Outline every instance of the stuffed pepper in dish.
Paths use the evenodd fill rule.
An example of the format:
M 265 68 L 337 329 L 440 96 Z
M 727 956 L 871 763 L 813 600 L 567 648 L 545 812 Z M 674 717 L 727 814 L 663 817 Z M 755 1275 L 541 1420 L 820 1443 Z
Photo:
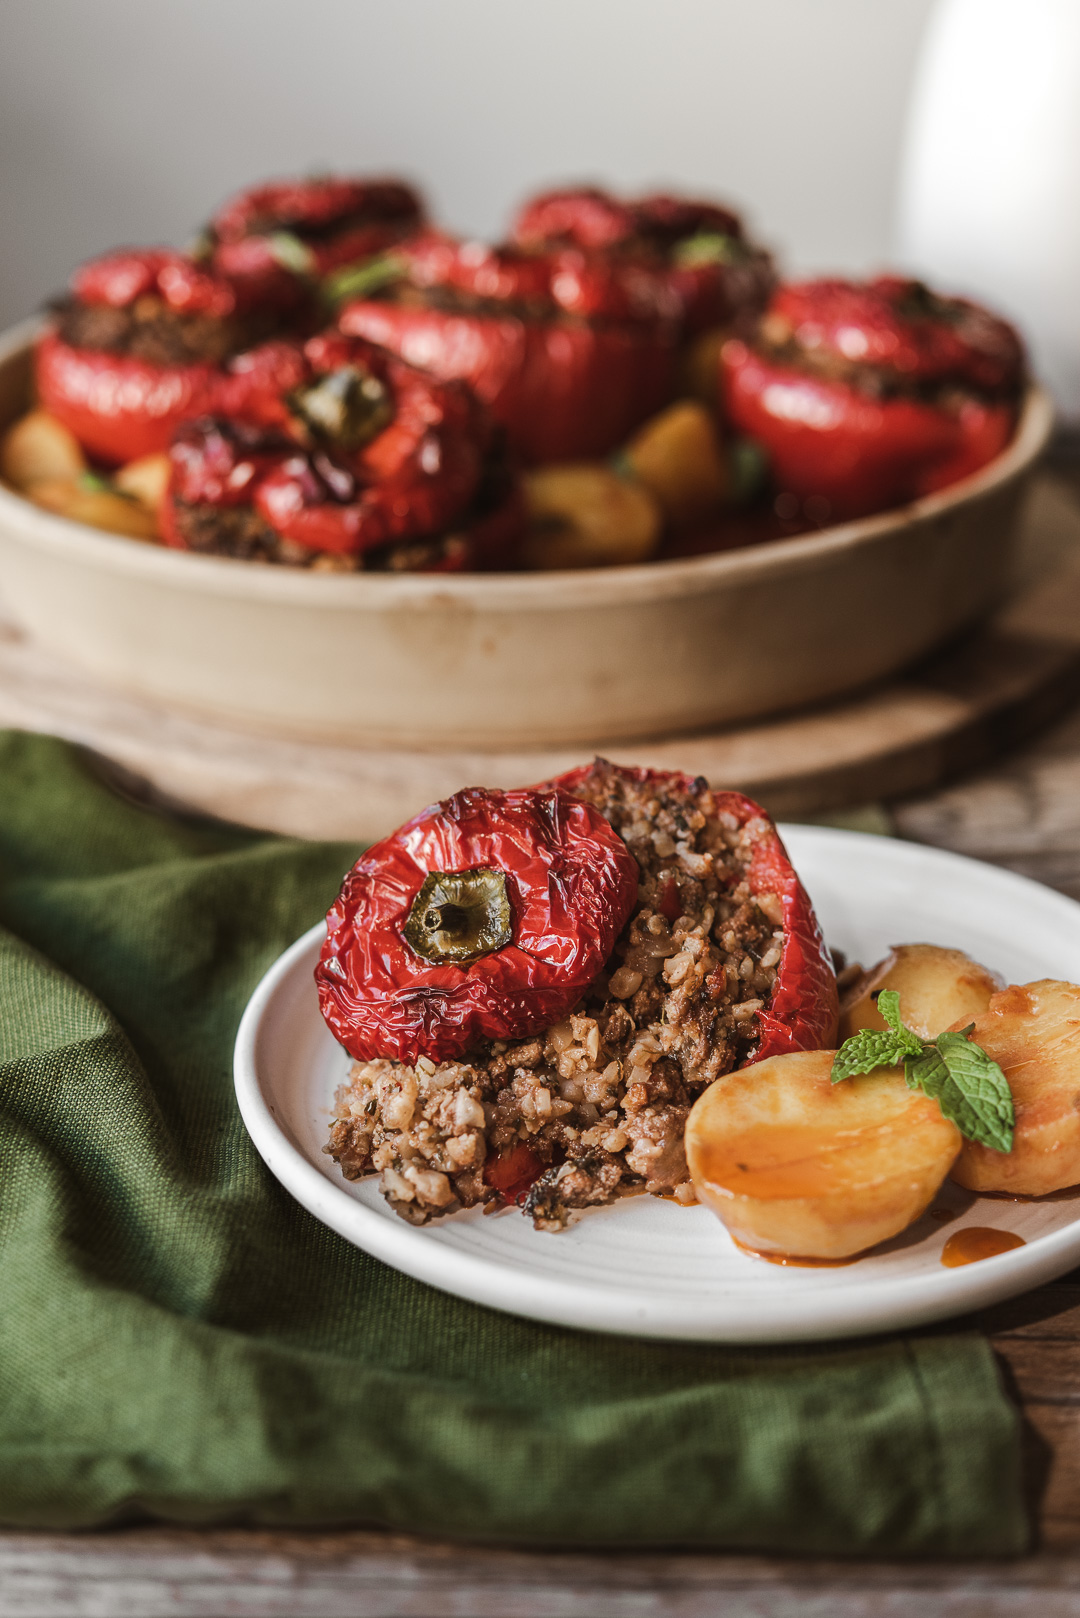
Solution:
M 752 337 L 727 341 L 721 352 L 721 381 L 726 412 L 736 428 L 765 446 L 777 489 L 802 505 L 805 515 L 821 523 L 868 514 L 944 488 L 994 459 L 1012 438 L 1025 374 L 1022 343 L 1009 325 L 972 302 L 938 295 L 918 282 L 888 275 L 863 284 L 831 279 L 783 286 L 776 292 Z
M 771 256 L 748 238 L 739 215 L 715 203 L 659 193 L 626 202 L 599 188 L 586 187 L 545 192 L 528 201 L 518 213 L 511 236 L 516 245 L 533 252 L 572 246 L 643 264 L 664 278 L 677 304 L 684 333 L 690 337 L 712 327 L 729 325 L 762 309 L 775 282 Z
M 225 269 L 262 260 L 275 262 L 302 276 L 323 277 L 377 255 L 422 225 L 423 204 L 415 189 L 398 180 L 324 176 L 306 179 L 267 182 L 241 192 L 228 200 L 215 214 L 207 231 L 207 244 L 217 264 Z
M 662 278 L 643 266 L 570 247 L 544 254 L 465 243 L 431 232 L 402 245 L 393 256 L 396 262 L 379 294 L 347 302 L 338 318 L 342 329 L 387 347 L 440 378 L 467 381 L 505 429 L 511 445 L 532 465 L 606 455 L 671 396 L 675 380 L 677 306 Z
M 71 430 L 89 454 L 108 464 L 117 464 L 166 449 L 175 426 L 186 417 L 215 408 L 224 365 L 231 356 L 272 335 L 297 309 L 301 291 L 295 278 L 270 261 L 230 274 L 214 271 L 171 249 L 123 249 L 85 264 L 72 277 L 70 295 L 56 305 L 54 321 L 36 345 L 34 378 L 42 407 Z
M 461 384 L 440 382 L 363 340 L 329 332 L 300 344 L 276 341 L 239 358 L 222 399 L 229 410 L 181 424 L 170 447 L 171 475 L 162 520 L 166 544 L 203 553 L 333 571 L 392 570 L 453 571 L 496 564 L 517 540 L 523 518 L 523 500 L 494 428 L 483 408 Z

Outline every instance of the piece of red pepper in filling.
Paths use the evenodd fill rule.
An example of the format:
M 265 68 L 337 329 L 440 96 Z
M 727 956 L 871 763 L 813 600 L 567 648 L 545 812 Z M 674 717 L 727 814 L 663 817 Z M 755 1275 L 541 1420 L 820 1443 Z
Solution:
M 510 236 L 517 245 L 534 252 L 570 245 L 643 263 L 662 276 L 678 308 L 683 334 L 692 336 L 713 327 L 730 325 L 762 308 L 776 280 L 770 255 L 748 239 L 739 216 L 714 203 L 660 193 L 625 202 L 593 186 L 544 192 L 525 203 L 516 217 Z
M 412 1064 L 423 1056 L 437 1062 L 461 1058 L 478 1039 L 516 1039 L 540 1032 L 560 1022 L 601 970 L 636 900 L 639 870 L 627 847 L 597 811 L 555 788 L 498 792 L 473 787 L 431 807 L 360 857 L 327 917 L 327 936 L 315 974 L 322 1013 L 336 1039 L 357 1059 L 394 1058 Z
M 467 381 L 505 429 L 511 445 L 531 464 L 602 456 L 618 446 L 635 427 L 669 400 L 675 384 L 675 303 L 662 278 L 637 263 L 624 264 L 573 247 L 542 255 L 456 242 L 431 232 L 399 247 L 405 277 L 383 297 L 348 302 L 338 318 L 342 330 L 369 338 L 441 378 Z
M 736 428 L 766 447 L 776 489 L 807 503 L 806 515 L 821 522 L 865 515 L 942 489 L 982 467 L 1002 451 L 1014 433 L 1023 374 L 1023 349 L 1009 325 L 965 300 L 939 298 L 915 282 L 885 276 L 865 285 L 829 280 L 783 287 L 775 294 L 753 340 L 727 342 L 721 352 L 721 385 L 726 413 Z
M 219 274 L 170 249 L 123 249 L 82 266 L 71 279 L 71 298 L 62 306 L 56 324 L 43 335 L 35 349 L 35 383 L 42 407 L 67 425 L 91 455 L 112 465 L 166 449 L 178 422 L 216 408 L 226 356 L 290 317 L 299 306 L 299 283 L 277 265 L 266 263 L 233 275 Z
M 482 1174 L 484 1182 L 497 1192 L 501 1203 L 505 1205 L 523 1203 L 532 1185 L 547 1166 L 525 1142 L 519 1142 L 508 1150 L 485 1158 Z
M 435 537 L 460 528 L 465 539 L 457 565 L 493 565 L 519 535 L 525 518 L 519 489 L 512 477 L 489 510 L 476 508 L 493 432 L 483 410 L 460 384 L 439 382 L 369 343 L 331 331 L 300 345 L 277 341 L 243 355 L 230 367 L 220 396 L 229 413 L 184 425 L 171 448 L 173 472 L 162 525 L 167 543 L 186 548 L 184 508 L 250 506 L 274 533 L 310 551 L 353 555 L 406 540 Z
M 774 894 L 780 899 L 784 939 L 772 997 L 767 1007 L 757 1015 L 761 1038 L 748 1064 L 793 1051 L 831 1048 L 837 1035 L 838 997 L 834 967 L 808 896 L 792 866 L 774 822 L 762 807 L 738 791 L 713 791 L 684 773 L 608 766 L 630 781 L 671 785 L 696 797 L 703 812 L 710 817 L 731 816 L 740 827 L 753 824 L 753 854 L 746 877 L 753 895 Z M 573 795 L 594 769 L 590 764 L 555 778 L 550 785 Z

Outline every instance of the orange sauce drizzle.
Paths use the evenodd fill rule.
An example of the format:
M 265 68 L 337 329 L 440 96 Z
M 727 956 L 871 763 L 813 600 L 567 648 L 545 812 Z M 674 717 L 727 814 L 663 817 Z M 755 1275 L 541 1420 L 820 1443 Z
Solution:
M 986 1227 L 967 1227 L 956 1232 L 946 1240 L 942 1251 L 941 1263 L 947 1267 L 957 1267 L 982 1260 L 1025 1245 L 1025 1240 L 1014 1233 Z

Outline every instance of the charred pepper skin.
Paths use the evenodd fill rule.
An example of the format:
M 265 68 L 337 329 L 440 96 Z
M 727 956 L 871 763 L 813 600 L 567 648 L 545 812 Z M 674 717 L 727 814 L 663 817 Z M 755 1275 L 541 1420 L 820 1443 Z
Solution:
M 35 352 L 35 382 L 42 407 L 66 424 L 93 457 L 112 465 L 165 450 L 179 421 L 216 408 L 223 372 L 219 363 L 161 364 L 114 350 L 69 344 L 51 329 L 39 340 Z M 175 316 L 205 317 L 213 321 L 285 320 L 299 307 L 296 281 L 276 265 L 267 264 L 230 276 L 213 273 L 184 255 L 168 249 L 123 249 L 83 265 L 71 279 L 71 293 L 74 303 L 126 311 L 145 300 Z
M 492 430 L 481 408 L 459 383 L 442 384 L 371 344 L 330 331 L 297 345 L 278 341 L 238 357 L 219 395 L 229 414 L 183 425 L 170 450 L 173 470 L 162 524 L 167 544 L 186 548 L 176 505 L 251 506 L 275 533 L 310 552 L 351 556 L 408 539 L 437 536 L 459 524 L 469 530 L 470 507 L 479 489 Z M 512 483 L 505 500 L 476 524 L 474 551 L 478 560 L 492 562 L 516 537 L 525 518 L 519 488 Z M 348 428 L 347 408 L 333 390 L 342 385 L 356 393 L 372 430 L 365 436 L 362 410 L 355 444 L 340 437 Z M 313 408 L 320 391 L 329 437 L 312 436 L 320 417 L 302 413 Z M 347 412 L 337 422 L 325 412 L 339 406 Z
M 568 244 L 627 261 L 637 260 L 661 275 L 678 309 L 682 333 L 688 338 L 717 326 L 729 326 L 762 309 L 776 280 L 770 255 L 748 239 L 738 214 L 715 203 L 661 193 L 624 201 L 596 187 L 577 187 L 541 193 L 522 206 L 512 228 L 512 241 L 533 253 Z M 696 256 L 694 244 L 706 252 Z
M 712 792 L 713 814 L 730 814 L 741 828 L 751 822 L 760 823 L 748 872 L 748 884 L 753 894 L 776 894 L 781 900 L 784 941 L 771 1002 L 759 1015 L 760 1039 L 747 1065 L 789 1052 L 832 1048 L 838 1027 L 838 993 L 834 968 L 811 903 L 796 874 L 773 821 L 762 807 L 738 791 Z M 656 783 L 698 795 L 707 785 L 683 773 L 611 766 L 618 774 L 637 783 Z M 573 796 L 594 767 L 589 764 L 555 778 L 549 785 Z
M 481 1039 L 520 1039 L 560 1023 L 601 970 L 636 900 L 639 870 L 629 850 L 595 809 L 551 787 L 501 792 L 470 788 L 428 809 L 365 853 L 353 868 L 327 918 L 327 937 L 315 975 L 323 1015 L 336 1039 L 357 1059 L 394 1058 L 412 1065 L 422 1056 L 439 1063 L 460 1058 Z M 428 874 L 478 870 L 503 872 L 513 920 L 512 942 L 465 964 L 433 964 L 412 951 L 403 931 Z
M 802 501 L 817 501 L 822 520 L 842 520 L 872 513 L 935 492 L 980 469 L 1004 449 L 1014 433 L 1024 372 L 1023 350 L 1013 328 L 970 302 L 935 297 L 918 283 L 885 276 L 864 285 L 831 280 L 792 285 L 776 292 L 753 340 L 727 342 L 721 353 L 721 387 L 726 413 L 736 428 L 766 447 L 777 489 Z
M 574 247 L 543 255 L 457 242 L 430 232 L 399 247 L 405 277 L 390 297 L 361 299 L 346 305 L 338 318 L 341 329 L 380 344 L 444 380 L 459 379 L 469 384 L 505 429 L 511 444 L 530 465 L 602 456 L 618 446 L 634 427 L 668 402 L 675 384 L 677 306 L 661 279 L 639 265 L 622 265 Z

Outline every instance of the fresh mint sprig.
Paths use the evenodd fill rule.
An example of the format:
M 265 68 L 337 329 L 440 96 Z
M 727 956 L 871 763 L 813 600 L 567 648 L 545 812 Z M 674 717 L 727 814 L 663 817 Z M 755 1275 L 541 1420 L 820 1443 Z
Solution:
M 323 300 L 332 307 L 351 299 L 369 297 L 380 292 L 402 278 L 407 266 L 401 254 L 386 252 L 343 267 L 327 277 L 322 287 Z
M 955 1124 L 966 1138 L 1001 1152 L 1012 1150 L 1015 1124 L 1014 1108 L 1009 1084 L 1000 1066 L 970 1037 L 974 1024 L 959 1032 L 943 1032 L 931 1041 L 924 1040 L 901 1021 L 899 993 L 884 989 L 876 1000 L 887 1030 L 862 1029 L 845 1041 L 835 1056 L 831 1072 L 833 1083 L 885 1066 L 903 1065 L 908 1086 L 936 1100 L 945 1116 Z

